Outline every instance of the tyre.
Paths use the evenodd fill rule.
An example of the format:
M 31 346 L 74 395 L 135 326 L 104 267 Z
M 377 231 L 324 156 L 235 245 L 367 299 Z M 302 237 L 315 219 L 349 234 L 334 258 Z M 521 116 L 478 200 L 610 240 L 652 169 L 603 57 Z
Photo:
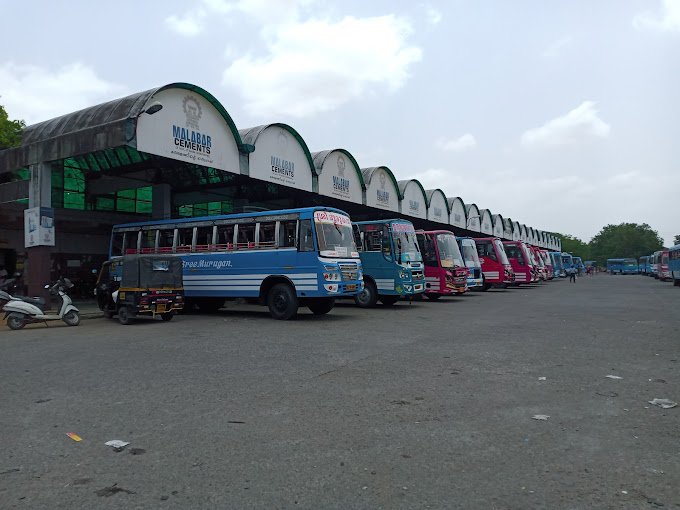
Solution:
M 378 298 L 377 288 L 374 283 L 370 280 L 365 280 L 364 285 L 364 289 L 360 293 L 355 296 L 355 302 L 359 307 L 366 308 L 370 308 L 375 306 L 377 302 Z
M 169 312 L 161 314 L 161 319 L 166 322 L 172 320 L 174 316 L 174 313 L 172 312 Z
M 113 317 L 114 313 L 108 310 L 103 310 L 103 316 L 108 319 L 110 319 Z
M 333 309 L 335 301 L 333 298 L 322 298 L 311 301 L 308 305 L 308 307 L 313 314 L 317 315 L 321 315 L 329 313 Z
M 380 299 L 381 303 L 385 306 L 392 306 L 396 304 L 399 300 L 400 298 L 399 296 L 391 295 L 385 295 L 380 297 Z
M 280 320 L 287 320 L 292 318 L 296 315 L 298 308 L 298 301 L 294 289 L 288 284 L 280 283 L 273 286 L 269 291 L 267 298 L 268 307 L 273 318 Z
M 7 325 L 13 330 L 20 330 L 25 326 L 27 322 L 22 314 L 13 312 L 7 316 Z
M 675 279 L 674 277 L 673 281 L 673 285 L 676 286 L 680 286 L 680 279 Z
M 224 299 L 216 298 L 204 298 L 199 301 L 198 304 L 199 311 L 202 313 L 216 313 L 224 304 Z
M 439 294 L 427 293 L 425 294 L 427 298 L 433 301 L 437 300 L 442 296 Z
M 118 311 L 118 319 L 120 324 L 125 325 L 129 325 L 133 319 L 133 315 L 129 307 L 125 306 L 121 306 Z
M 74 310 L 71 310 L 64 315 L 62 319 L 67 325 L 72 326 L 78 326 L 80 322 L 80 317 L 78 312 Z
M 492 286 L 490 283 L 484 282 L 481 288 L 481 291 L 485 292 L 489 290 Z

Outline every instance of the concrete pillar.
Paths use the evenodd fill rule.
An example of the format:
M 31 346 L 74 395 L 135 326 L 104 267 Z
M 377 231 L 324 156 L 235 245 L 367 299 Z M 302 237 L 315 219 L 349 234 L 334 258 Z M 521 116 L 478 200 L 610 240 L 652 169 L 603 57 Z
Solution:
M 152 219 L 170 219 L 172 216 L 172 190 L 170 184 L 165 183 L 152 186 Z
M 48 304 L 50 297 L 44 285 L 50 283 L 51 255 L 51 246 L 36 246 L 27 249 L 27 266 L 22 277 L 27 287 L 28 296 L 40 296 L 45 298 Z M 38 207 L 51 207 L 51 178 L 52 166 L 49 162 L 30 165 L 29 196 L 29 208 Z M 59 235 L 55 228 L 55 237 Z

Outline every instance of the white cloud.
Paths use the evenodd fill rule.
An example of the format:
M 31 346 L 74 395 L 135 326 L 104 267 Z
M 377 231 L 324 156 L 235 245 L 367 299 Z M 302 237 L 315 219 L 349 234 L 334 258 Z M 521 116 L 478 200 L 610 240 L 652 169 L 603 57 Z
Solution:
M 202 9 L 200 9 L 191 12 L 185 16 L 181 16 L 173 15 L 166 17 L 164 21 L 168 28 L 182 36 L 189 37 L 194 37 L 200 34 L 204 30 L 203 22 L 206 17 L 206 11 Z
M 29 124 L 49 119 L 124 95 L 128 92 L 126 87 L 100 79 L 91 67 L 77 62 L 62 67 L 56 71 L 36 66 L 15 64 L 11 61 L 0 65 L 0 89 L 3 103 L 12 117 L 25 120 Z
M 574 38 L 570 36 L 566 36 L 559 39 L 551 43 L 548 47 L 544 49 L 541 55 L 546 58 L 554 58 L 558 56 L 565 48 L 572 44 Z
M 577 144 L 596 138 L 605 138 L 609 136 L 610 126 L 599 117 L 593 101 L 584 101 L 583 103 L 563 116 L 551 120 L 542 126 L 526 131 L 522 136 L 521 141 L 524 146 L 557 146 Z
M 662 12 L 659 14 L 655 14 L 648 11 L 637 14 L 633 20 L 633 25 L 637 30 L 649 29 L 661 31 L 667 31 L 680 30 L 680 0 L 663 0 L 662 5 Z
M 246 55 L 232 62 L 223 74 L 223 84 L 237 88 L 243 97 L 248 111 L 256 115 L 284 114 L 301 117 L 332 110 L 347 102 L 372 93 L 399 90 L 409 78 L 408 67 L 421 59 L 421 49 L 405 44 L 412 28 L 408 22 L 392 15 L 366 18 L 346 17 L 337 22 L 317 19 L 302 22 L 294 21 L 263 27 L 268 54 L 261 57 Z
M 235 12 L 241 12 L 249 16 L 262 24 L 270 25 L 279 24 L 292 20 L 298 19 L 302 10 L 317 2 L 317 0 L 206 0 L 202 0 L 204 6 L 211 11 L 224 14 Z
M 428 4 L 425 9 L 426 18 L 428 22 L 432 25 L 436 25 L 440 23 L 443 17 L 440 11 Z
M 435 144 L 438 149 L 449 152 L 462 152 L 476 147 L 477 143 L 475 137 L 471 134 L 467 133 L 458 138 L 450 139 L 441 138 L 437 140 Z

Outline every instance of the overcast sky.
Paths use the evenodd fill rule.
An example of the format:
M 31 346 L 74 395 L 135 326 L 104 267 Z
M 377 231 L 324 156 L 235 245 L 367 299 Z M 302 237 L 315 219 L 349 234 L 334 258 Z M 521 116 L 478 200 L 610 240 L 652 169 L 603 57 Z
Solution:
M 388 165 L 399 179 L 418 178 L 426 188 L 441 188 L 448 194 L 539 229 L 573 234 L 587 241 L 607 223 L 646 222 L 661 234 L 668 246 L 680 227 L 680 0 L 446 1 L 184 0 L 103 2 L 94 0 L 65 2 L 0 0 L 0 100 L 11 116 L 33 123 L 128 94 L 180 80 L 204 87 L 221 101 L 240 129 L 277 121 L 292 125 L 314 151 L 336 148 L 349 149 L 362 167 Z

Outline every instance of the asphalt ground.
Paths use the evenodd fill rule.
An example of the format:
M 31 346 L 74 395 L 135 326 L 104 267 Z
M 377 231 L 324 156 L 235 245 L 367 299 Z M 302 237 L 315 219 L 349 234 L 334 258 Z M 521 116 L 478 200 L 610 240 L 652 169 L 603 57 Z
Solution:
M 680 289 L 643 276 L 596 276 L 520 288 L 365 310 L 344 303 L 322 318 L 303 312 L 296 321 L 271 320 L 265 308 L 243 305 L 227 308 L 214 315 L 181 316 L 169 323 L 142 321 L 126 327 L 107 319 L 84 320 L 79 327 L 34 325 L 18 332 L 0 325 L 0 509 L 159 508 L 296 508 L 319 509 L 435 508 L 505 509 L 680 508 L 680 407 L 664 410 L 647 402 L 657 397 L 680 401 Z M 116 438 L 131 443 L 119 453 L 103 443 Z M 83 439 L 79 443 L 65 435 L 73 431 Z M 531 418 L 541 414 L 550 416 L 545 422 Z

